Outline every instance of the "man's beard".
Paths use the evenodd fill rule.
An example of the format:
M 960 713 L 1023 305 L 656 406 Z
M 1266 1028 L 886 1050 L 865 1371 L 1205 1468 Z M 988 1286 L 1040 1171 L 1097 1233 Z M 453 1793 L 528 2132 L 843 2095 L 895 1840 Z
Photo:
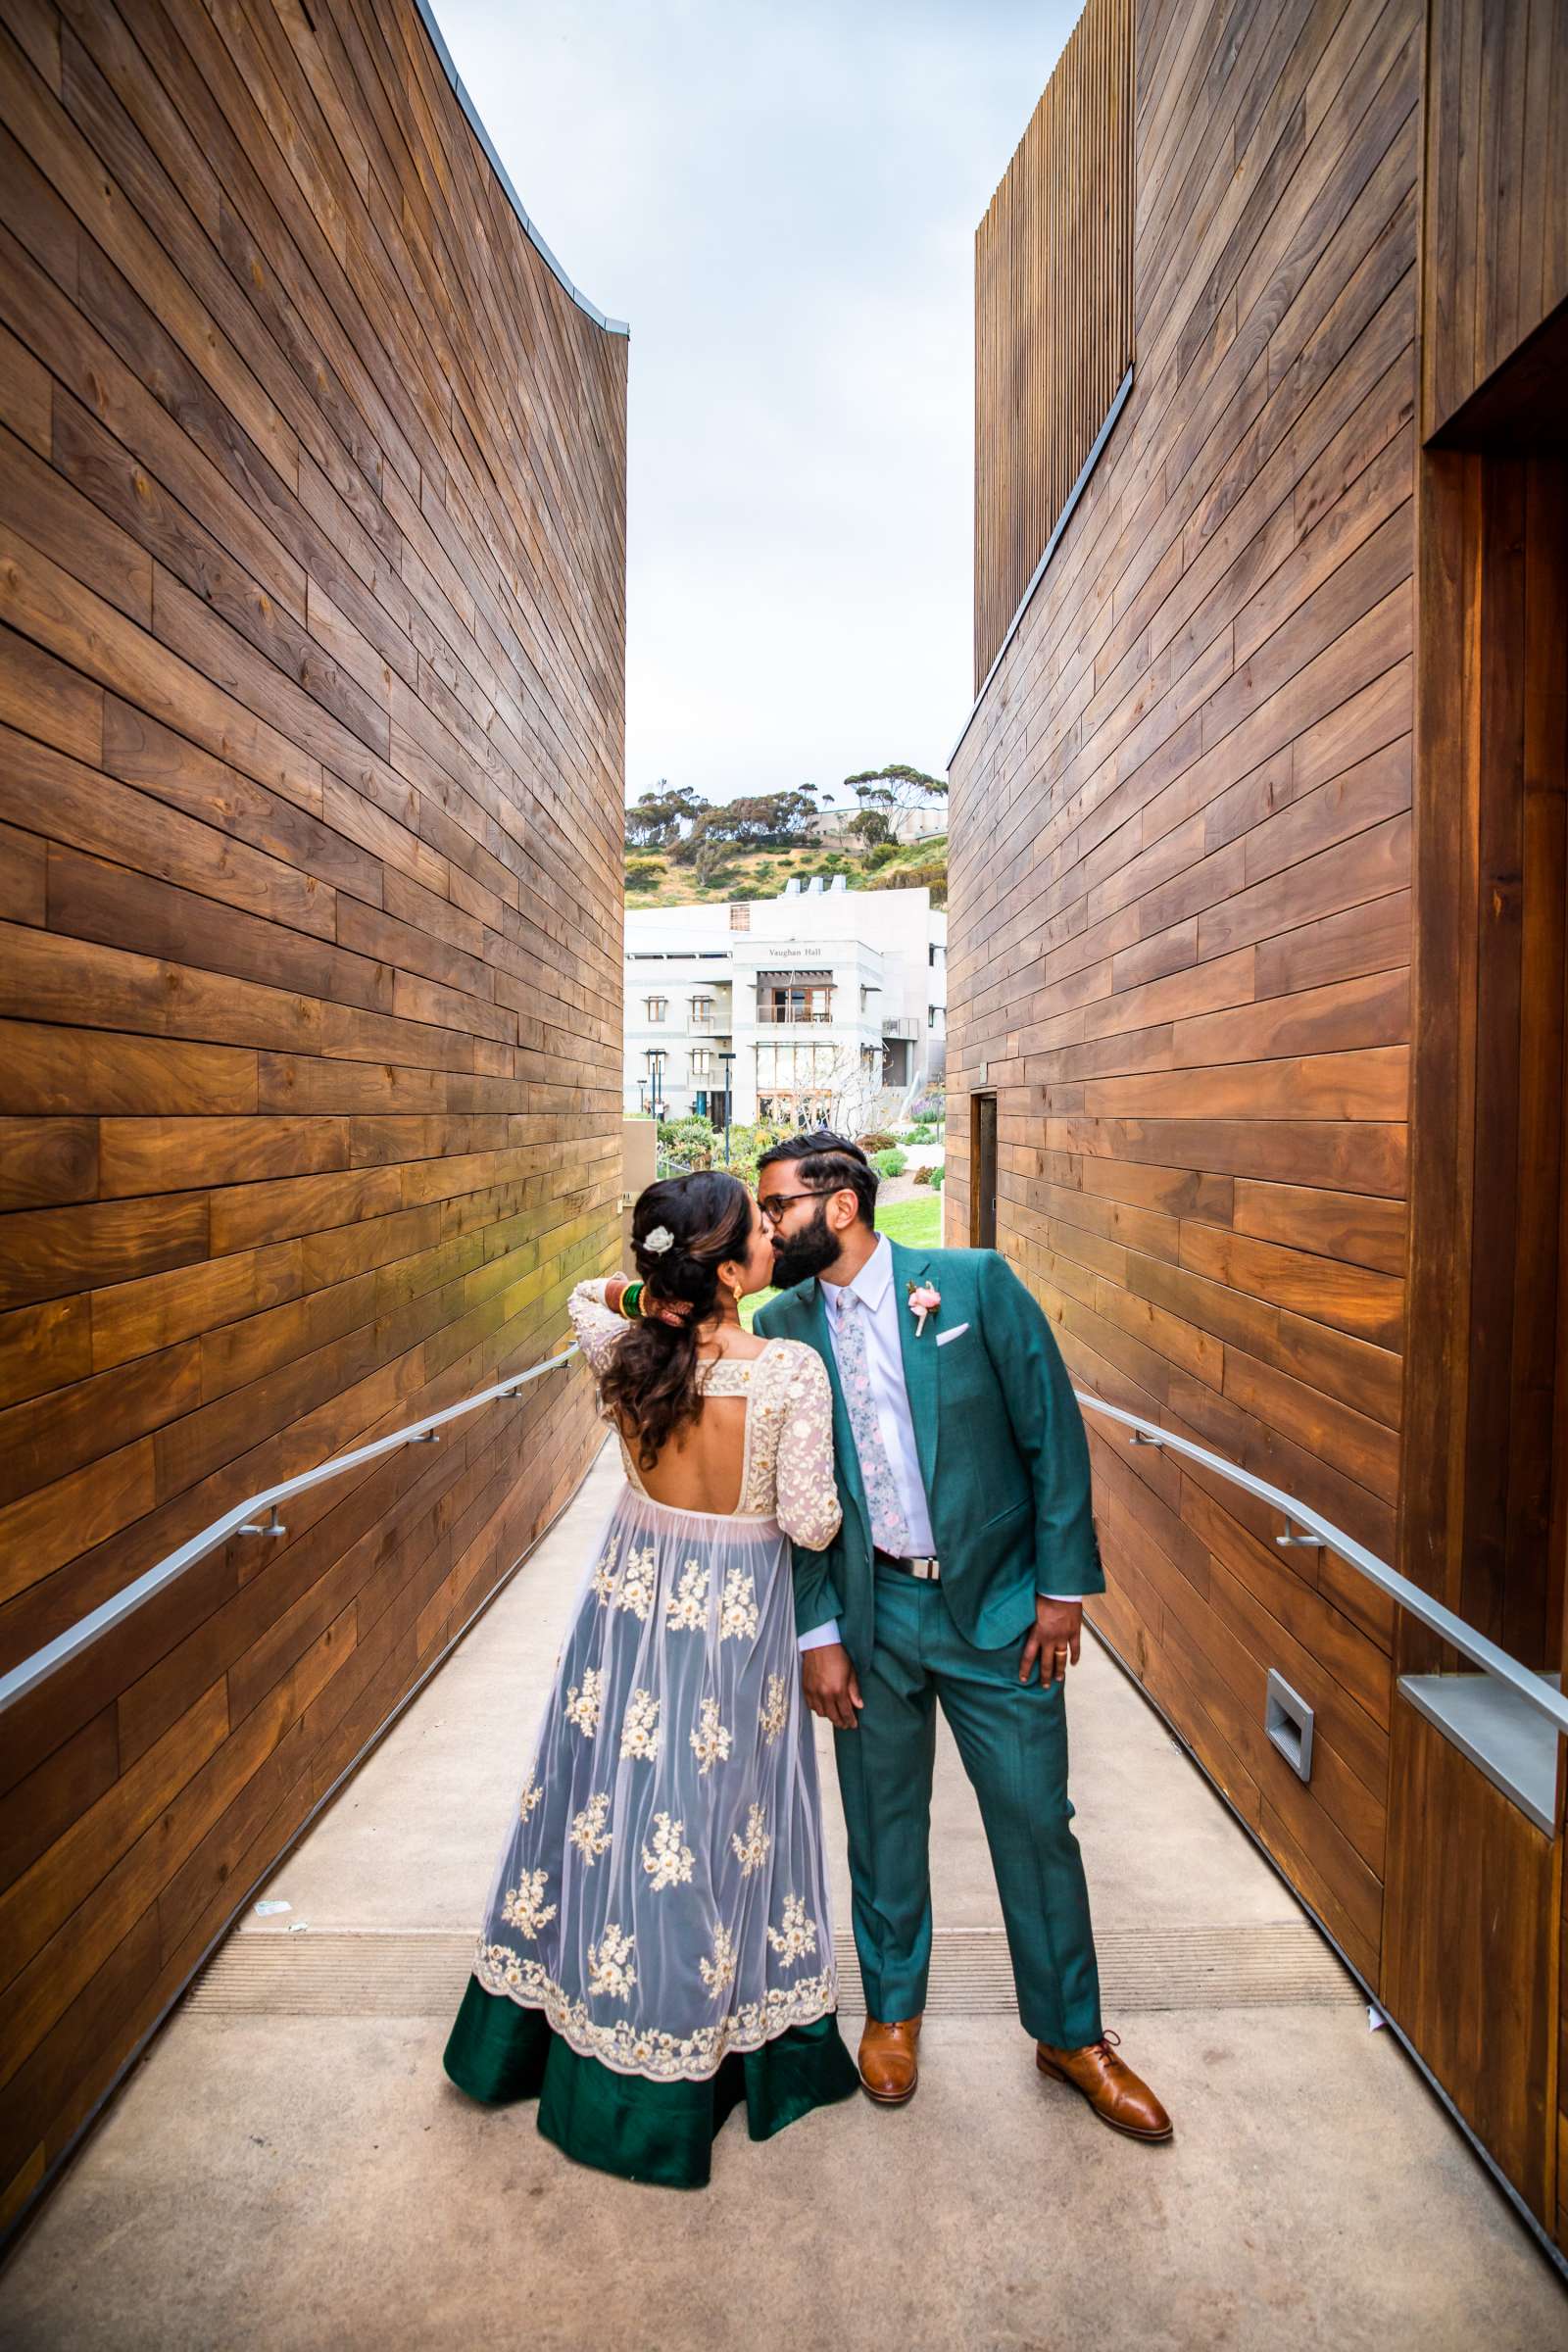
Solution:
M 780 1289 L 787 1289 L 822 1272 L 835 1261 L 840 1253 L 840 1240 L 828 1229 L 825 1207 L 819 1206 L 807 1226 L 786 1244 L 774 1243 L 774 1283 Z

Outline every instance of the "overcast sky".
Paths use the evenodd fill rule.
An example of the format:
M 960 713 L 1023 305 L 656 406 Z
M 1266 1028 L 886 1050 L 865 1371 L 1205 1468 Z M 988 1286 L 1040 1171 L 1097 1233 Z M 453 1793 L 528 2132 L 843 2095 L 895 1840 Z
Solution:
M 524 204 L 568 275 L 606 313 L 631 321 L 627 799 L 663 777 L 711 799 L 811 783 L 831 789 L 849 772 L 898 760 L 940 773 L 972 701 L 972 236 L 1077 15 L 1074 0 L 433 0 L 448 46 Z

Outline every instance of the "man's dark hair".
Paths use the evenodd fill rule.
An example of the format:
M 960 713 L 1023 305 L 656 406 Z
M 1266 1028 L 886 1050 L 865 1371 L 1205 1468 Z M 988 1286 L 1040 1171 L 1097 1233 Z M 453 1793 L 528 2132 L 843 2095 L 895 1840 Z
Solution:
M 759 1157 L 758 1173 L 781 1160 L 794 1163 L 803 1186 L 812 1186 L 825 1194 L 842 1189 L 854 1190 L 858 1200 L 859 1219 L 874 1230 L 879 1178 L 859 1146 L 824 1127 L 781 1140 Z

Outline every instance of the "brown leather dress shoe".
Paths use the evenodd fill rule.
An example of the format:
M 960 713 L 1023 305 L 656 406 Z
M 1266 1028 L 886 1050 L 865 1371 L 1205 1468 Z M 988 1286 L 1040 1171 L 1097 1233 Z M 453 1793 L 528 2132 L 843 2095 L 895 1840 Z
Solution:
M 873 2100 L 888 2105 L 906 2103 L 916 2091 L 918 2071 L 917 2042 L 922 2021 L 920 2015 L 905 2021 L 884 2023 L 868 2018 L 859 2043 L 858 2066 L 862 2085 Z
M 1098 2042 L 1070 2052 L 1041 2043 L 1037 2045 L 1037 2065 L 1043 2073 L 1066 2082 L 1079 2091 L 1103 2123 L 1133 2137 L 1152 2142 L 1169 2140 L 1174 2127 L 1164 2107 L 1145 2082 L 1115 2053 L 1120 2038 L 1108 2030 Z

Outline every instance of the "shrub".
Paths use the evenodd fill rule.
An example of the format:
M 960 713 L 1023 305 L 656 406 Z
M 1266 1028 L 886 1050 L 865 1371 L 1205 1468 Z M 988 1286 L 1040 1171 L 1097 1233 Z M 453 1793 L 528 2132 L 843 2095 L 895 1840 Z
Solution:
M 874 1168 L 881 1177 L 891 1179 L 903 1175 L 907 1165 L 906 1154 L 895 1148 L 880 1151 L 871 1155 Z
M 674 1120 L 661 1120 L 657 1130 L 657 1173 L 662 1178 L 706 1169 L 712 1164 L 715 1146 L 714 1130 L 707 1117 L 691 1114 Z
M 901 867 L 872 877 L 867 886 L 874 889 L 930 887 L 932 906 L 941 908 L 946 906 L 948 882 L 946 861 L 940 862 L 926 862 Z
M 932 1168 L 927 1164 L 921 1164 L 914 1169 L 912 1180 L 915 1185 L 929 1185 L 932 1177 Z
M 942 1190 L 945 1177 L 945 1169 L 942 1165 L 932 1166 L 928 1173 L 928 1180 L 933 1190 L 938 1192 Z
M 624 879 L 626 888 L 632 890 L 655 888 L 666 870 L 664 860 L 658 858 L 628 858 L 624 865 Z
M 896 1148 L 897 1138 L 888 1130 L 874 1130 L 856 1139 L 868 1156 Z
M 889 864 L 898 855 L 897 846 L 890 842 L 884 841 L 877 844 L 866 854 L 863 862 L 867 871 L 875 872 Z

